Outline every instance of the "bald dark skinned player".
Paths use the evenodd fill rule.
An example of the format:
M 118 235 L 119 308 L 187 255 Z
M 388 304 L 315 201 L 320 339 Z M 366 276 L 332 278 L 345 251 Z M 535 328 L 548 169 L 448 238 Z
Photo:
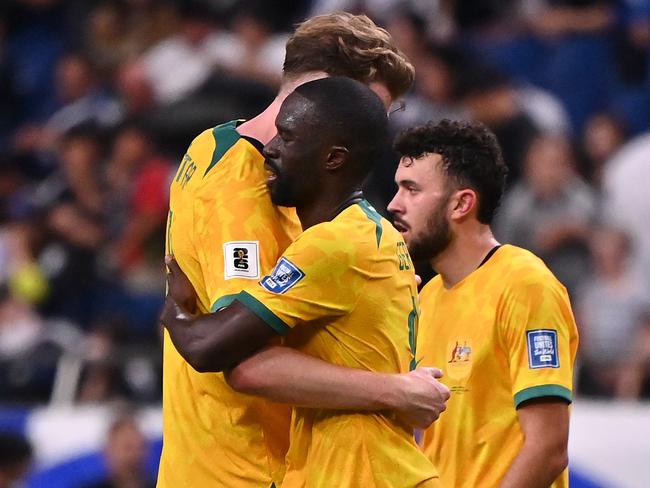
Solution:
M 417 290 L 413 268 L 401 235 L 367 203 L 359 189 L 387 140 L 387 116 L 380 99 L 362 83 L 333 76 L 300 85 L 283 103 L 275 123 L 278 133 L 264 148 L 271 200 L 276 205 L 295 207 L 304 232 L 285 251 L 271 274 L 262 278 L 258 287 L 239 293 L 232 304 L 211 314 L 193 316 L 177 302 L 186 302 L 188 282 L 173 260 L 167 260 L 171 270 L 170 292 L 161 318 L 179 352 L 191 364 L 203 371 L 226 371 L 230 383 L 239 390 L 295 405 L 284 487 L 365 486 L 375 480 L 375 486 L 439 486 L 436 471 L 414 442 L 411 429 L 396 415 L 370 411 L 362 394 L 355 406 L 355 391 L 343 391 L 333 395 L 322 408 L 304 408 L 309 392 L 277 388 L 283 378 L 265 373 L 280 369 L 288 375 L 301 375 L 274 360 L 275 347 L 265 348 L 283 334 L 287 345 L 318 359 L 344 367 L 340 373 L 346 375 L 349 368 L 390 378 L 407 371 L 412 364 L 417 324 Z M 440 397 L 447 400 L 449 392 L 440 384 Z

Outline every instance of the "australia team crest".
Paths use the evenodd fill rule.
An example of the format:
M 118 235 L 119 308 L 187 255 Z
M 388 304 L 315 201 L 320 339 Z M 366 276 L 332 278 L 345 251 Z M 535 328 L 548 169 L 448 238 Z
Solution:
M 465 381 L 469 376 L 471 372 L 473 361 L 473 352 L 471 339 L 460 338 L 447 343 L 447 354 L 446 377 L 462 384 L 461 389 Z

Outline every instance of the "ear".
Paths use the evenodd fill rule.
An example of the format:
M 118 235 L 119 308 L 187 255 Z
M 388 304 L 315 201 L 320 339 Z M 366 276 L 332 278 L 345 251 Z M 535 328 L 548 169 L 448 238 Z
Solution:
M 333 146 L 328 154 L 325 166 L 325 169 L 329 171 L 333 171 L 337 170 L 345 165 L 347 161 L 349 156 L 349 152 L 347 148 L 342 146 Z
M 478 197 L 475 191 L 468 188 L 467 188 L 456 191 L 452 196 L 451 201 L 451 213 L 450 218 L 453 220 L 462 220 L 473 214 L 475 214 L 478 206 Z

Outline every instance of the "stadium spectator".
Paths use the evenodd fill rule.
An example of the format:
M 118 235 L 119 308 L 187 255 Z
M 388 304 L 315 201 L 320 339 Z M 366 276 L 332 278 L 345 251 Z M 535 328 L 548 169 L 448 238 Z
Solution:
M 126 276 L 139 266 L 148 267 L 155 263 L 154 268 L 160 271 L 160 261 L 163 251 L 151 242 L 162 239 L 168 207 L 168 186 L 171 181 L 174 169 L 169 161 L 156 152 L 157 147 L 150 132 L 144 125 L 137 122 L 127 122 L 121 126 L 114 139 L 112 150 L 106 165 L 107 203 L 112 210 L 108 218 L 108 230 L 112 238 L 110 249 L 112 263 Z M 161 277 L 157 275 L 149 286 L 155 288 Z
M 578 387 L 582 394 L 608 397 L 623 394 L 622 386 L 626 381 L 624 373 L 632 361 L 638 358 L 638 338 L 640 333 L 639 326 L 643 313 L 650 308 L 650 291 L 646 288 L 638 270 L 632 269 L 630 259 L 632 242 L 627 234 L 617 229 L 603 227 L 592 234 L 590 241 L 594 265 L 594 273 L 584 284 L 578 293 L 577 308 L 581 334 L 580 363 Z
M 150 479 L 147 473 L 146 464 L 149 446 L 147 440 L 133 417 L 124 415 L 114 421 L 109 429 L 104 452 L 107 474 L 104 480 L 84 486 L 84 488 L 153 488 L 155 484 L 154 480 Z
M 79 54 L 69 53 L 62 57 L 57 64 L 55 75 L 55 85 L 58 103 L 58 108 L 43 125 L 34 125 L 24 128 L 18 136 L 16 140 L 18 150 L 28 152 L 49 152 L 53 151 L 61 136 L 72 129 L 85 124 L 94 124 L 100 127 L 110 127 L 114 125 L 120 120 L 121 116 L 118 103 L 103 90 L 91 64 L 90 60 Z
M 139 59 L 158 103 L 163 105 L 179 101 L 197 89 L 205 82 L 216 67 L 237 55 L 233 50 L 239 40 L 230 33 L 219 30 L 214 19 L 214 12 L 208 5 L 200 2 L 186 2 L 183 7 L 177 33 L 158 42 L 145 52 Z M 175 76 L 168 76 L 171 71 Z
M 555 136 L 541 136 L 532 141 L 525 159 L 523 179 L 512 188 L 505 198 L 495 224 L 496 236 L 503 242 L 511 243 L 528 249 L 540 256 L 563 284 L 573 293 L 586 276 L 590 265 L 587 238 L 597 213 L 597 202 L 594 192 L 575 172 L 573 156 L 568 140 Z
M 502 72 L 492 66 L 475 61 L 465 65 L 458 75 L 458 96 L 462 105 L 472 119 L 483 122 L 494 132 L 502 147 L 504 160 L 509 169 L 508 177 L 511 183 L 516 182 L 521 174 L 521 167 L 526 151 L 534 137 L 538 135 L 539 131 L 532 118 L 526 113 L 517 93 L 515 85 L 511 79 Z
M 645 270 L 650 270 L 650 221 L 647 217 L 650 213 L 650 199 L 648 195 L 647 183 L 650 179 L 650 166 L 647 161 L 650 153 L 650 133 L 647 132 L 626 142 L 606 164 L 604 172 L 603 185 L 604 196 L 603 203 L 603 212 L 607 221 L 614 225 L 622 228 L 630 235 L 634 243 L 633 254 L 631 258 L 633 268 Z M 650 287 L 650 274 L 646 272 L 646 283 Z
M 601 192 L 606 164 L 614 155 L 626 139 L 628 131 L 620 118 L 611 113 L 601 112 L 593 115 L 588 119 L 580 141 L 580 172 L 592 186 Z
M 616 392 L 619 397 L 633 400 L 650 398 L 650 308 L 644 312 L 639 321 L 639 327 L 632 339 L 632 345 L 626 357 L 617 382 Z
M 88 54 L 93 60 L 99 72 L 106 78 L 110 79 L 119 67 L 140 55 L 146 50 L 161 40 L 174 34 L 178 20 L 178 10 L 173 2 L 163 1 L 142 0 L 122 2 L 118 0 L 102 0 L 96 4 L 89 14 L 83 39 Z
M 29 471 L 34 455 L 32 446 L 28 440 L 23 436 L 19 434 L 8 432 L 0 432 L 0 488 L 11 488 L 19 485 Z

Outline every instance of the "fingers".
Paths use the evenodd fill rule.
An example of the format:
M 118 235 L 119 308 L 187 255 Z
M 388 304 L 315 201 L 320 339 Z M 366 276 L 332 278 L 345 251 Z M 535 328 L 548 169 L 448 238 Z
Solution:
M 159 322 L 163 325 L 169 322 L 173 315 L 173 299 L 171 299 L 168 296 L 165 300 L 164 304 L 159 317 Z
M 439 382 L 438 389 L 440 391 L 445 402 L 451 397 L 451 390 L 445 385 Z
M 181 271 L 179 266 L 173 255 L 166 255 L 164 259 L 165 263 L 168 268 L 170 273 L 172 274 L 176 274 Z
M 415 277 L 417 285 L 420 286 L 422 282 L 422 279 L 420 275 L 416 274 L 415 273 Z
M 432 376 L 434 378 L 439 379 L 443 377 L 444 375 L 443 371 L 441 369 L 433 367 L 421 367 L 423 368 L 418 368 L 418 370 L 421 370 Z

